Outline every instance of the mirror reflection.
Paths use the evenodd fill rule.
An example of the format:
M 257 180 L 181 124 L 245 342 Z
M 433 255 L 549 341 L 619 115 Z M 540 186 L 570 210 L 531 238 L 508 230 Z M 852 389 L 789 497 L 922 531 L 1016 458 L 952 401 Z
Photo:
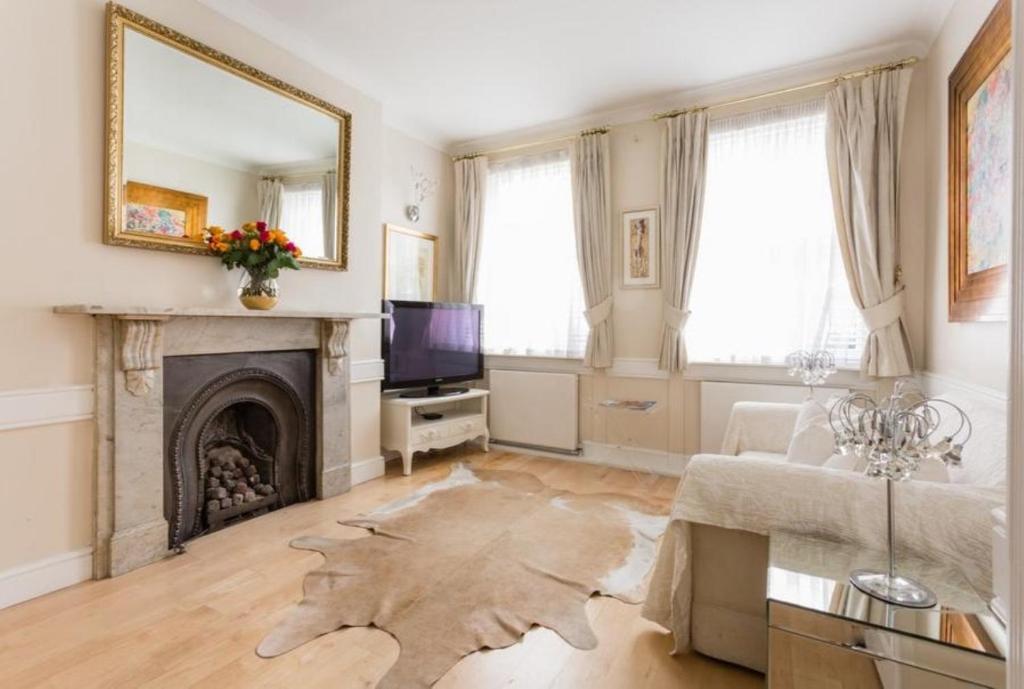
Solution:
M 213 225 L 231 230 L 248 221 L 263 220 L 272 228 L 282 228 L 301 247 L 306 260 L 340 261 L 338 146 L 343 133 L 340 120 L 318 109 L 178 49 L 126 25 L 123 40 L 122 234 L 188 247 L 202 241 L 203 228 Z

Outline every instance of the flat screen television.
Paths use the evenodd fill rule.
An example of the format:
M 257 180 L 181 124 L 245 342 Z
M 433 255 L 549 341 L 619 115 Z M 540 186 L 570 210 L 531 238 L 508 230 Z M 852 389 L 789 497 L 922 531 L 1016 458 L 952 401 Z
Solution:
M 442 388 L 443 384 L 475 380 L 483 377 L 483 356 L 481 345 L 483 306 L 474 304 L 384 300 L 383 311 L 391 317 L 382 321 L 382 354 L 385 364 L 385 378 L 381 386 L 385 389 L 422 388 L 426 389 L 403 393 L 403 396 L 416 397 L 459 394 L 465 388 Z

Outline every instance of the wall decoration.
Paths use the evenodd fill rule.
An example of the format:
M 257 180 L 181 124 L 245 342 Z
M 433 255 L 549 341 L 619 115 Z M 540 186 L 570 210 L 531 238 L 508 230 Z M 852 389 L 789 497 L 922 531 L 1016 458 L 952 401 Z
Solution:
M 267 222 L 276 230 L 283 212 L 294 235 L 302 240 L 306 251 L 295 260 L 304 267 L 332 270 L 347 270 L 351 115 L 338 107 L 120 5 L 106 3 L 106 174 L 103 240 L 107 244 L 195 254 L 209 253 L 201 232 L 206 222 L 234 228 L 254 217 Z M 317 185 L 318 193 L 295 194 L 259 191 L 262 177 L 292 176 L 291 183 Z M 181 186 L 190 190 L 212 217 L 198 218 L 199 206 L 184 208 L 186 196 L 172 197 Z M 144 186 L 128 180 L 146 181 Z
M 125 186 L 125 206 L 124 229 L 126 233 L 143 235 L 157 241 L 161 238 L 172 240 L 189 240 L 201 243 L 206 222 L 207 208 L 207 198 L 201 195 L 130 181 Z
M 1008 267 L 1012 226 L 1012 142 L 1011 41 L 1009 0 L 1000 0 L 949 77 L 949 321 L 1006 320 Z
M 658 214 L 656 208 L 623 212 L 622 224 L 622 243 L 623 271 L 622 286 L 628 288 L 653 288 L 659 286 L 659 253 Z
M 421 301 L 436 301 L 437 263 L 437 236 L 430 234 L 388 224 L 384 227 L 384 295 L 386 299 Z
M 434 194 L 438 185 L 438 181 L 429 177 L 425 174 L 414 167 L 410 167 L 410 174 L 413 181 L 413 202 L 405 207 L 406 218 L 415 223 L 420 219 L 421 213 L 421 205 Z

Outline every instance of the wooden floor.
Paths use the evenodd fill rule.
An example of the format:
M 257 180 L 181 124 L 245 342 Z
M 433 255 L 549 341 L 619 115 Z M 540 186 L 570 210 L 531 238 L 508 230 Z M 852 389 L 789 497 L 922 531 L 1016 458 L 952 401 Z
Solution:
M 0 687 L 104 688 L 289 687 L 298 689 L 372 687 L 397 657 L 398 645 L 386 632 L 354 627 L 330 634 L 270 661 L 255 656 L 255 646 L 301 596 L 302 578 L 321 561 L 320 554 L 288 548 L 289 541 L 302 534 L 358 538 L 365 532 L 335 523 L 402 496 L 424 483 L 442 478 L 456 459 L 490 467 L 531 471 L 550 485 L 580 492 L 615 491 L 637 494 L 669 504 L 676 480 L 576 463 L 497 452 L 485 454 L 461 449 L 416 461 L 411 477 L 401 477 L 398 466 L 389 465 L 387 476 L 359 486 L 346 495 L 287 508 L 193 541 L 186 553 L 110 580 L 87 582 L 0 612 Z M 586 609 L 600 642 L 597 650 L 577 651 L 547 629 L 534 628 L 521 643 L 507 649 L 470 654 L 435 685 L 439 689 L 491 689 L 496 687 L 618 689 L 740 689 L 763 686 L 762 676 L 696 655 L 669 657 L 670 638 L 663 630 L 639 617 L 639 608 L 606 598 L 593 598 Z

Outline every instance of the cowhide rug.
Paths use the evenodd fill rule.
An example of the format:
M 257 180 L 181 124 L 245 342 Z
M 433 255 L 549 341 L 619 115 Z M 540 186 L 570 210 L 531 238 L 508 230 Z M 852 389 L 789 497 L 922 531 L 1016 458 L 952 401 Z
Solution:
M 581 495 L 548 487 L 530 473 L 474 469 L 458 464 L 446 479 L 423 487 L 411 495 L 344 524 L 368 528 L 372 536 L 350 540 L 307 537 L 292 541 L 292 547 L 318 551 L 327 557 L 323 565 L 306 575 L 303 600 L 259 645 L 257 653 L 265 658 L 280 655 L 322 635 L 346 626 L 374 626 L 389 632 L 400 644 L 399 658 L 377 685 L 379 689 L 406 689 L 431 686 L 462 657 L 482 648 L 502 648 L 516 643 L 534 624 L 550 628 L 575 647 L 588 650 L 598 644 L 585 613 L 585 603 L 594 592 L 634 603 L 640 602 L 667 518 L 651 505 L 635 498 L 614 494 Z

